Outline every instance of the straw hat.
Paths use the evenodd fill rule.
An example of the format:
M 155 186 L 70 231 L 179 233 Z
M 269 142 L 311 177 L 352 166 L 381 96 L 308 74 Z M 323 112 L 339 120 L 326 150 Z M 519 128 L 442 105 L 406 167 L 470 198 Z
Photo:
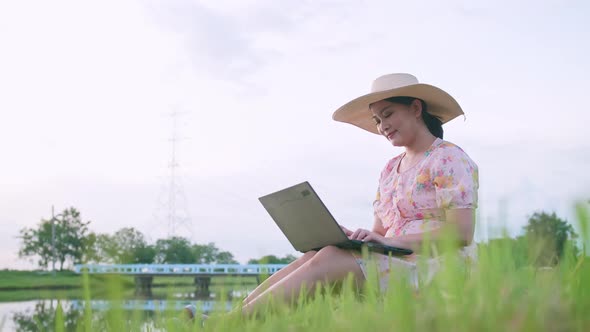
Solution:
M 195 305 L 191 304 L 184 306 L 184 309 L 189 316 L 190 319 L 192 319 L 195 317 L 197 309 Z
M 349 123 L 373 133 L 378 134 L 377 126 L 372 118 L 372 113 L 369 108 L 369 105 L 387 98 L 404 96 L 422 99 L 427 105 L 427 112 L 440 119 L 443 124 L 464 113 L 455 99 L 443 90 L 431 85 L 420 83 L 413 75 L 401 73 L 383 75 L 374 81 L 370 93 L 355 99 L 347 103 L 338 109 L 333 113 L 333 119 L 337 121 Z

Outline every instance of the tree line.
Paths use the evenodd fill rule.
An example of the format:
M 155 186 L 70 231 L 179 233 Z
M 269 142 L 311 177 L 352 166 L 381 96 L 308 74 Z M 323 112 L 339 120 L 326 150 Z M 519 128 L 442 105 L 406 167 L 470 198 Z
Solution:
M 238 264 L 231 252 L 222 250 L 213 243 L 201 244 L 193 243 L 187 238 L 175 236 L 157 240 L 153 243 L 149 243 L 143 233 L 136 229 L 131 227 L 122 228 L 112 234 L 99 234 L 92 232 L 89 228 L 90 221 L 83 221 L 78 210 L 73 207 L 66 209 L 55 218 L 42 219 L 36 227 L 20 229 L 19 237 L 21 241 L 19 256 L 25 258 L 36 258 L 38 266 L 42 268 L 48 268 L 55 262 L 60 271 L 69 263 L 77 264 L 86 263 L 144 264 Z M 280 258 L 270 255 L 255 259 L 249 259 L 248 264 L 276 264 L 289 263 L 297 258 L 291 255 Z
M 19 257 L 37 257 L 40 268 L 48 268 L 54 259 L 59 266 L 59 270 L 63 270 L 65 264 L 70 263 L 76 264 L 85 263 L 148 264 L 152 263 L 169 264 L 238 264 L 232 253 L 219 249 L 214 243 L 202 244 L 193 243 L 187 238 L 175 236 L 157 240 L 153 243 L 149 243 L 140 231 L 130 227 L 122 228 L 112 234 L 97 234 L 89 230 L 90 221 L 83 222 L 78 211 L 73 207 L 65 210 L 53 219 L 44 219 L 34 228 L 24 228 L 20 230 L 21 246 L 19 252 Z M 557 264 L 562 256 L 567 245 L 571 248 L 576 256 L 580 252 L 574 241 L 578 236 L 571 225 L 554 213 L 536 212 L 529 219 L 527 225 L 523 227 L 524 235 L 513 238 L 491 239 L 490 244 L 502 243 L 511 248 L 516 263 L 546 266 Z M 297 258 L 291 254 L 281 258 L 271 254 L 257 259 L 250 259 L 247 264 L 288 264 Z
M 524 234 L 513 238 L 507 237 L 491 239 L 487 245 L 506 248 L 510 251 L 513 262 L 516 267 L 529 266 L 531 265 L 545 267 L 555 266 L 568 252 L 573 258 L 586 253 L 580 250 L 576 242 L 579 237 L 572 226 L 566 220 L 559 218 L 555 213 L 537 212 L 529 217 L 528 222 L 523 228 Z

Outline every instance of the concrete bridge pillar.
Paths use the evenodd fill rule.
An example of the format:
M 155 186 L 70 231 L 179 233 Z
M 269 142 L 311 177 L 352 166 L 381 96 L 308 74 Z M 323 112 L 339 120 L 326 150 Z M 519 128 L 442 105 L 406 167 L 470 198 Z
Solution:
M 209 288 L 211 281 L 211 277 L 198 276 L 194 278 L 194 280 L 196 288 L 196 294 L 194 294 L 198 297 L 208 297 L 210 296 L 210 292 Z
M 147 296 L 151 296 L 152 294 L 151 289 L 152 291 L 153 276 L 135 276 L 135 293 L 136 295 Z

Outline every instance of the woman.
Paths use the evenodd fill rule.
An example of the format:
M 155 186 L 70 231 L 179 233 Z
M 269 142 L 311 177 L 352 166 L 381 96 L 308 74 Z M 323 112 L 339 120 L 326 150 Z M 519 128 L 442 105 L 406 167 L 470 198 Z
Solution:
M 372 230 L 362 229 L 351 231 L 343 227 L 346 234 L 353 240 L 373 241 L 396 247 L 408 248 L 419 254 L 426 236 L 433 245 L 441 241 L 446 230 L 453 231 L 460 247 L 460 254 L 464 257 L 474 257 L 472 241 L 477 203 L 478 176 L 476 164 L 457 146 L 443 140 L 442 124 L 464 113 L 459 105 L 449 94 L 434 86 L 419 83 L 414 76 L 407 74 L 391 74 L 379 77 L 373 83 L 372 92 L 347 103 L 336 111 L 333 116 L 336 121 L 347 122 L 373 133 L 382 135 L 394 146 L 404 147 L 405 151 L 388 162 L 381 173 L 377 195 L 374 205 L 374 222 Z M 359 286 L 366 278 L 366 263 L 360 253 L 329 246 L 318 251 L 308 252 L 270 277 L 250 294 L 243 302 L 242 312 L 248 315 L 272 296 L 288 302 L 298 294 L 304 284 L 310 292 L 317 282 L 328 283 L 342 280 L 351 274 Z M 418 287 L 418 274 L 431 278 L 440 263 L 438 258 L 429 259 L 424 271 L 418 271 L 417 255 L 393 257 L 371 252 L 369 257 L 377 263 L 382 290 L 386 288 L 391 268 L 407 272 L 413 285 Z

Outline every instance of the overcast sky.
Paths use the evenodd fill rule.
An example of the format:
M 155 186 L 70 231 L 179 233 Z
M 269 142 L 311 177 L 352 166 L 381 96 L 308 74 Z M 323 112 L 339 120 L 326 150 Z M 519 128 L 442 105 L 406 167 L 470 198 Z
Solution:
M 335 108 L 369 91 L 373 79 L 386 73 L 409 72 L 423 82 L 443 88 L 458 100 L 467 115 L 445 125 L 445 139 L 460 145 L 480 166 L 480 206 L 476 239 L 483 240 L 504 226 L 516 235 L 534 211 L 554 211 L 574 224 L 573 203 L 590 198 L 590 144 L 587 137 L 590 114 L 585 97 L 590 86 L 589 1 L 470 1 L 274 1 L 268 0 L 212 1 L 32 1 L 0 0 L 0 152 L 0 268 L 26 268 L 32 265 L 17 257 L 19 231 L 51 216 L 51 205 L 58 211 L 75 206 L 96 233 L 112 233 L 122 227 L 135 227 L 154 240 L 168 235 L 167 211 L 173 123 L 170 112 L 179 111 L 176 146 L 180 190 L 176 200 L 178 214 L 188 216 L 187 227 L 178 227 L 178 234 L 198 243 L 213 242 L 222 249 L 231 251 L 240 262 L 267 254 L 281 255 L 296 253 L 256 199 L 260 196 L 308 179 L 340 222 L 353 228 L 372 226 L 372 206 L 379 173 L 388 160 L 401 152 L 383 138 L 330 119 Z

